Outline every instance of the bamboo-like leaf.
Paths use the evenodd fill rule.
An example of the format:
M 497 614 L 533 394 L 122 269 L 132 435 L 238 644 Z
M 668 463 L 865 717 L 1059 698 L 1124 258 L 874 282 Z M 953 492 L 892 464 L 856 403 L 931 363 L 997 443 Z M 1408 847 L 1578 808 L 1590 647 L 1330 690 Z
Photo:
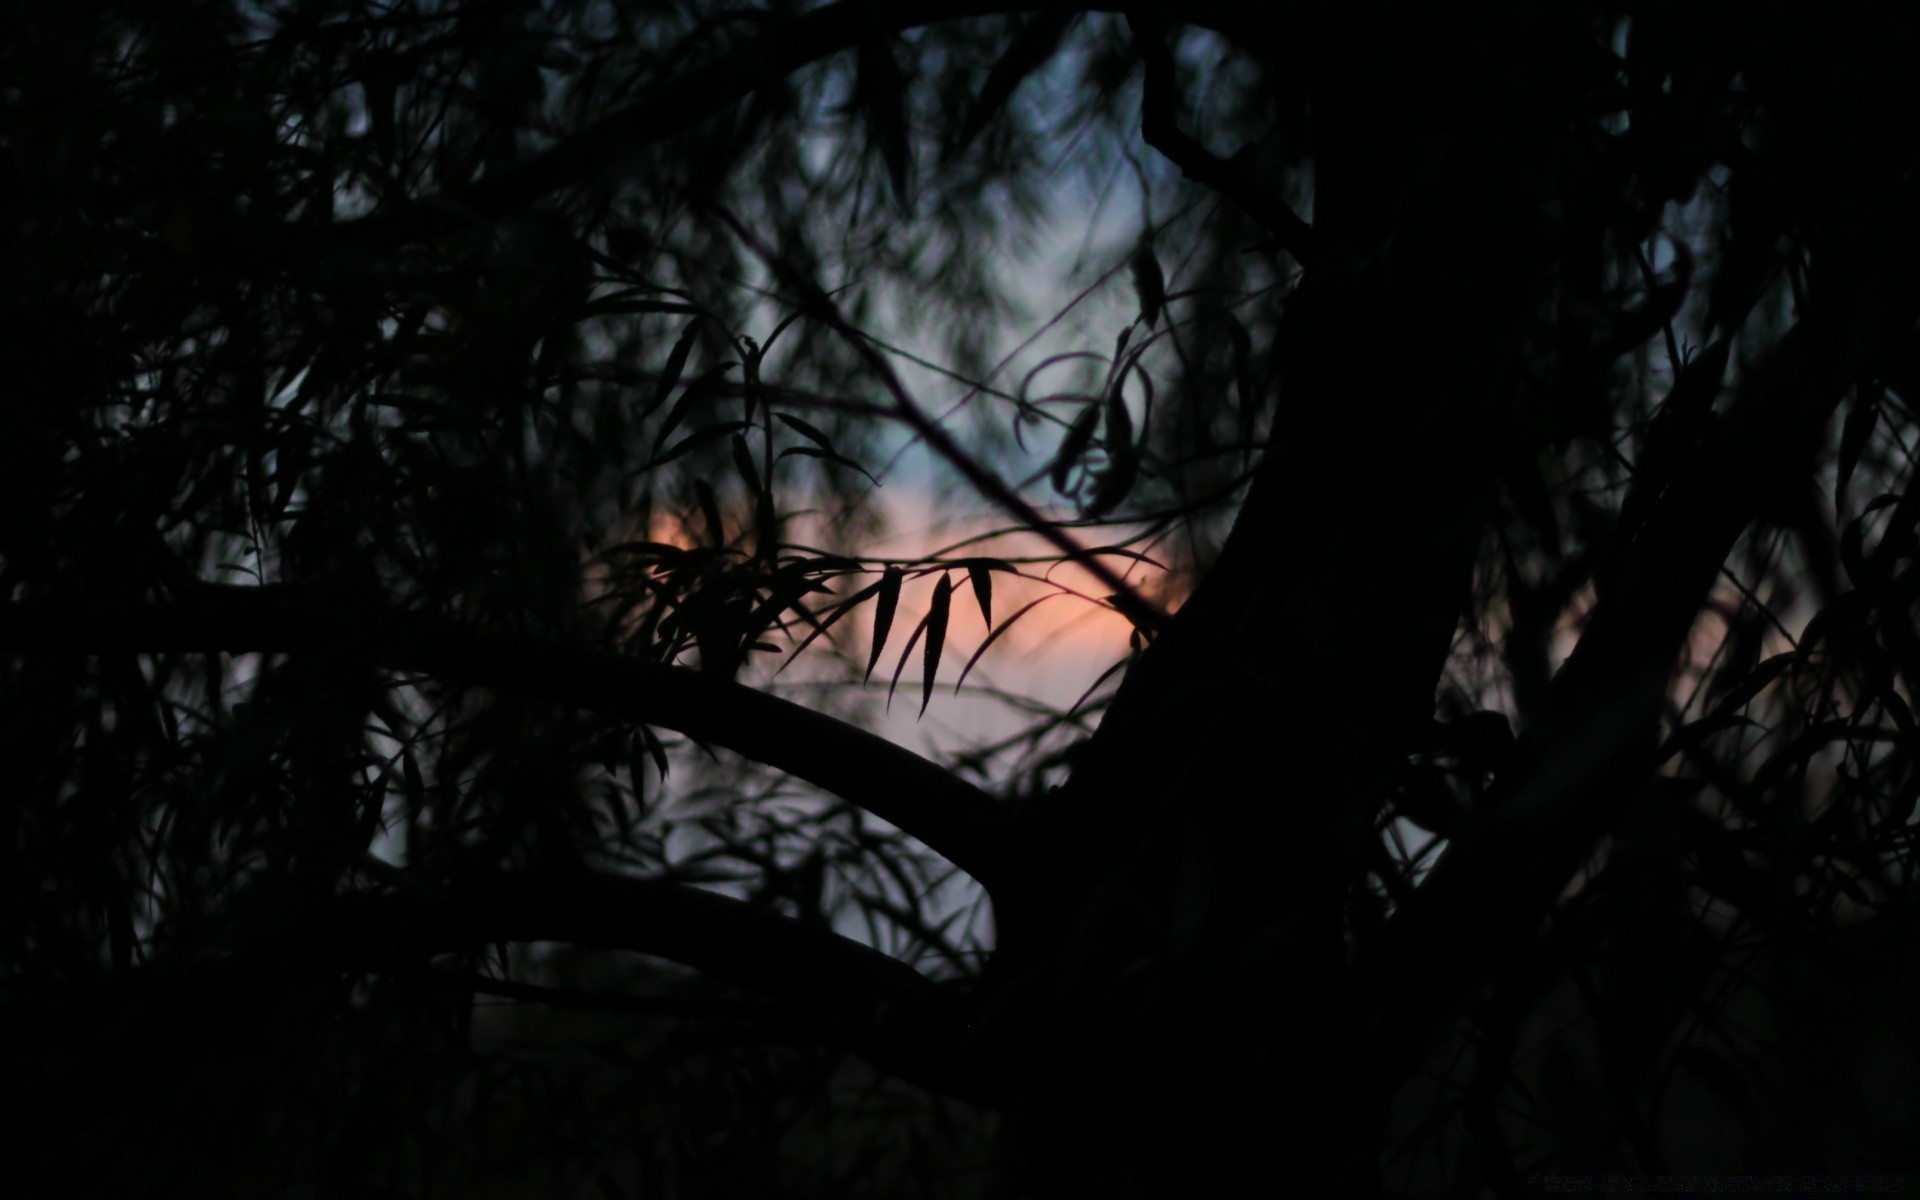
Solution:
M 700 329 L 700 321 L 696 319 L 689 323 L 671 349 L 653 395 L 640 416 L 646 416 L 658 409 L 666 400 L 678 383 Z
M 832 451 L 809 447 L 794 446 L 782 451 L 777 457 L 776 461 L 793 455 L 797 455 L 819 459 L 830 464 L 846 466 L 863 475 L 877 488 L 884 485 L 858 462 Z
M 708 536 L 714 548 L 723 548 L 726 544 L 725 527 L 715 494 L 710 484 L 704 479 L 696 479 L 693 485 L 695 489 L 698 504 L 708 527 Z
M 1104 517 L 1124 502 L 1132 490 L 1138 476 L 1138 455 L 1129 446 L 1126 451 L 1116 454 L 1109 467 L 1100 476 L 1093 495 L 1085 506 L 1085 515 L 1094 518 Z
M 957 158 L 1007 105 L 1022 83 L 1045 64 L 1055 53 L 1066 30 L 1079 14 L 1054 11 L 1037 15 L 1018 31 L 992 68 L 969 109 L 967 118 L 948 154 L 949 160 Z
M 889 684 L 887 706 L 889 710 L 897 685 L 906 665 L 921 637 L 928 631 L 929 617 L 923 617 L 914 630 L 896 665 Z
M 880 591 L 882 581 L 867 586 L 838 604 L 824 620 L 814 622 L 814 629 L 791 653 L 776 673 L 782 671 L 817 638 L 826 634 L 830 628 L 855 607 Z
M 737 469 L 753 494 L 761 495 L 763 490 L 758 472 L 753 462 L 751 452 L 743 436 L 737 433 L 731 439 L 733 460 Z
M 1131 447 L 1133 443 L 1133 428 L 1131 414 L 1125 400 L 1123 384 L 1127 372 L 1123 369 L 1115 378 L 1106 398 L 1106 419 L 1105 440 L 1110 452 L 1121 446 Z
M 1124 398 L 1122 384 L 1127 373 L 1123 370 L 1113 381 L 1106 403 L 1106 441 L 1110 464 L 1100 477 L 1093 496 L 1086 506 L 1086 515 L 1093 517 L 1105 516 L 1119 506 L 1131 492 L 1138 476 L 1139 454 L 1133 440 L 1131 415 Z
M 425 797 L 425 786 L 422 772 L 410 747 L 402 749 L 403 778 L 409 799 L 416 804 L 423 802 Z
M 702 429 L 690 434 L 654 457 L 648 464 L 649 469 L 679 458 L 696 447 L 739 432 L 749 426 L 744 421 L 730 421 Z
M 1839 449 L 1834 496 L 1836 512 L 1840 510 L 1848 483 L 1875 428 L 1879 412 L 1882 393 L 1878 383 L 1861 385 L 1857 390 L 1843 425 Z
M 936 583 L 927 620 L 927 642 L 925 652 L 923 686 L 923 700 L 919 715 L 923 716 L 929 704 L 949 622 L 952 589 L 949 576 L 943 573 Z
M 1646 299 L 1641 305 L 1617 316 L 1602 348 L 1605 359 L 1610 360 L 1633 350 L 1662 329 L 1674 318 L 1691 290 L 1693 265 L 1692 252 L 1684 241 L 1675 240 L 1671 243 L 1674 255 L 1671 282 L 1650 287 Z
M 706 385 L 714 374 L 708 373 L 697 378 L 689 384 L 669 411 L 657 433 L 651 456 L 657 459 L 661 453 L 661 449 L 671 434 L 676 429 L 707 390 Z
M 1097 403 L 1089 403 L 1070 428 L 1061 445 L 1051 469 L 1051 481 L 1055 491 L 1065 496 L 1071 469 L 1083 455 L 1091 443 L 1102 406 Z
M 1168 570 L 1166 566 L 1150 556 L 1140 552 L 1134 551 L 1122 546 L 1107 546 L 1089 549 L 1088 553 L 1095 555 L 1115 555 L 1146 564 L 1162 570 Z
M 789 427 L 808 439 L 824 450 L 837 456 L 835 448 L 826 434 L 815 426 L 801 418 L 785 412 L 774 412 L 774 416 Z
M 1140 307 L 1141 318 L 1150 329 L 1155 327 L 1166 297 L 1164 275 L 1154 251 L 1150 229 L 1141 233 L 1129 261 L 1133 284 Z
M 760 371 L 763 355 L 762 349 L 750 335 L 738 335 L 737 345 L 742 357 L 742 377 L 745 420 L 750 424 L 755 420 L 756 408 L 764 391 Z
M 631 780 L 634 808 L 643 819 L 647 811 L 645 755 L 652 750 L 643 734 L 636 732 L 631 741 L 628 767 Z
M 662 781 L 667 777 L 669 764 L 665 747 L 658 736 L 650 726 L 640 726 L 640 732 L 655 763 Z
M 982 562 L 977 561 L 969 563 L 967 567 L 969 578 L 983 617 L 983 621 L 988 628 L 992 627 L 991 607 L 992 601 L 992 589 L 991 568 Z
M 878 596 L 869 662 L 863 680 L 870 677 L 881 655 L 897 609 L 903 577 L 899 568 L 888 568 L 877 586 Z
M 1756 665 L 1738 685 L 1729 691 L 1719 704 L 1720 711 L 1732 712 L 1744 707 L 1762 690 L 1803 659 L 1803 654 L 1790 650 L 1772 656 Z
M 976 650 L 965 665 L 955 685 L 955 692 L 958 693 L 967 676 L 992 644 L 996 641 L 1024 615 L 1040 604 L 1066 594 L 1057 592 L 1040 597 L 1024 606 L 1009 617 L 998 627 L 994 629 Z
M 1227 328 L 1232 348 L 1233 369 L 1238 399 L 1239 434 L 1243 443 L 1247 443 L 1249 454 L 1254 434 L 1255 421 L 1259 411 L 1259 394 L 1253 371 L 1251 337 L 1242 323 L 1229 312 L 1222 315 Z

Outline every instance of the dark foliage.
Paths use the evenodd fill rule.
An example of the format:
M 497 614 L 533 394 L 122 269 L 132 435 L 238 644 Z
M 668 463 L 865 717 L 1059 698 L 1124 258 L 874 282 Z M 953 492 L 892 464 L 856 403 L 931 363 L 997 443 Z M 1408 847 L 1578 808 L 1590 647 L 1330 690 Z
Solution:
M 1916 888 L 1920 374 L 1920 29 L 1892 3 L 1591 2 L 998 4 L 979 0 L 144 0 L 6 6 L 0 80 L 0 1049 L 20 1194 L 855 1196 L 1518 1195 L 1541 1172 L 1800 1174 L 1867 1187 L 1920 1167 Z M 931 760 L 871 732 L 883 697 L 932 716 L 1050 599 L 1131 623 L 1132 652 L 1068 711 L 1025 701 L 1020 731 Z M 1050 213 L 1068 179 L 1140 211 L 1085 292 L 1127 304 L 1008 359 L 1047 229 L 1091 237 L 1100 215 Z M 1026 543 L 969 538 L 909 558 L 878 555 L 888 458 L 912 446 Z

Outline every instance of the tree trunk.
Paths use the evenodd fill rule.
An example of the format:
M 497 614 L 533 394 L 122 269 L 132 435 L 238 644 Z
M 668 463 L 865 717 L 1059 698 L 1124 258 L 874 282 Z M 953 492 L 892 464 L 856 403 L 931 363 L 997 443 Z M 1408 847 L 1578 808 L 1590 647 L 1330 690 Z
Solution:
M 1376 820 L 1400 770 L 1430 728 L 1436 686 L 1465 604 L 1504 445 L 1523 316 L 1537 285 L 1530 199 L 1484 186 L 1518 173 L 1480 171 L 1490 146 L 1538 153 L 1543 123 L 1497 97 L 1464 98 L 1448 135 L 1409 126 L 1427 109 L 1379 94 L 1439 88 L 1438 69 L 1414 70 L 1389 39 L 1363 61 L 1329 63 L 1315 227 L 1328 233 L 1328 261 L 1309 269 L 1283 316 L 1279 407 L 1268 453 L 1218 560 L 1171 626 L 1135 663 L 1071 779 L 1029 824 L 1031 875 L 1045 875 L 1044 893 L 998 896 L 1000 972 L 1025 993 L 1020 1049 L 1011 1054 L 1010 1113 L 1026 1147 L 1060 1194 L 1145 1195 L 1222 1192 L 1246 1178 L 1283 1178 L 1302 1195 L 1374 1192 L 1379 1125 L 1394 1082 L 1366 1069 L 1370 976 L 1349 945 L 1355 922 L 1368 922 Z M 1366 147 L 1365 160 L 1337 158 L 1339 147 Z M 1444 67 L 1452 57 L 1444 43 L 1426 45 Z

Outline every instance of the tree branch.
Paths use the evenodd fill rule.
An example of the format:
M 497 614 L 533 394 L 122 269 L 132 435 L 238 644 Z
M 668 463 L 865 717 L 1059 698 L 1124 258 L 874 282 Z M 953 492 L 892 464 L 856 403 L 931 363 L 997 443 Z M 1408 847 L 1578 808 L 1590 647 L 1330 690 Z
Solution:
M 388 669 L 416 671 L 453 683 L 501 689 L 677 731 L 800 777 L 897 826 L 991 888 L 996 884 L 1005 814 L 994 799 L 936 764 L 875 734 L 767 693 L 699 672 L 586 650 L 531 636 L 482 634 L 444 618 L 372 608 L 352 608 L 279 588 L 252 588 L 205 584 L 174 601 L 121 609 L 79 610 L 29 603 L 0 607 L 0 648 L 14 653 L 49 640 L 85 651 L 275 653 L 316 652 L 358 658 Z
M 1783 337 L 1768 360 L 1747 372 L 1735 404 L 1667 492 L 1626 554 L 1619 584 L 1599 602 L 1578 644 L 1552 683 L 1531 772 L 1502 786 L 1507 798 L 1448 847 L 1409 905 L 1390 925 L 1392 976 L 1384 984 L 1373 1044 L 1377 1069 L 1388 1076 L 1417 1066 L 1420 1048 L 1469 995 L 1490 965 L 1538 932 L 1542 921 L 1620 807 L 1643 761 L 1674 664 L 1728 554 L 1779 478 L 1799 478 L 1846 386 L 1861 372 L 1881 330 L 1899 327 L 1870 302 L 1858 309 L 1804 319 Z
M 1272 194 L 1248 171 L 1242 156 L 1222 160 L 1179 128 L 1175 107 L 1177 87 L 1172 54 L 1163 38 L 1163 22 L 1160 18 L 1129 12 L 1129 23 L 1142 58 L 1145 75 L 1142 106 L 1142 134 L 1144 141 L 1180 168 L 1183 174 L 1235 204 L 1274 235 L 1278 243 L 1304 268 L 1322 260 L 1324 247 L 1318 235 L 1288 204 Z
M 475 876 L 439 897 L 410 892 L 345 897 L 317 920 L 326 949 L 343 960 L 381 966 L 409 966 L 435 954 L 504 942 L 550 941 L 648 954 L 696 969 L 708 977 L 777 1000 L 818 1029 L 824 1042 L 843 1046 L 911 1082 L 949 1094 L 977 1098 L 977 1088 L 953 1055 L 966 1030 L 967 1007 L 956 994 L 887 955 L 825 929 L 814 929 L 723 895 L 679 884 L 592 872 L 545 873 L 527 872 Z M 286 945 L 283 930 L 271 942 Z

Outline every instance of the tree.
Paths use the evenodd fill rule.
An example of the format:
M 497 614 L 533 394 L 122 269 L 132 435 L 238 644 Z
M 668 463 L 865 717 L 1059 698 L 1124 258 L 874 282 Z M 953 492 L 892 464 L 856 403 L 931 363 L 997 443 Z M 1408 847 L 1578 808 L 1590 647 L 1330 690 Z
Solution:
M 1916 117 L 1913 22 L 1890 5 L 1209 3 L 772 2 L 169 0 L 164 4 L 15 7 L 5 41 L 0 546 L 6 773 L 1 989 L 22 1175 L 38 1190 L 434 1191 L 595 1186 L 667 1194 L 1206 1195 L 1262 1177 L 1301 1194 L 1516 1193 L 1533 1171 L 1855 1171 L 1913 1166 L 1915 678 Z M 864 553 L 878 459 L 906 439 L 1101 589 L 1079 599 L 1129 621 L 1135 652 L 1078 712 L 1041 713 L 1023 736 L 936 763 L 871 733 L 856 705 L 786 699 L 765 664 L 790 654 L 849 683 L 921 663 L 924 709 L 959 657 L 951 622 L 970 600 L 1003 632 L 1010 590 L 1046 568 L 958 546 L 909 560 Z M 1015 386 L 992 367 L 1014 304 L 990 252 L 1038 229 L 1049 168 L 1128 172 L 1149 201 L 1131 258 L 1139 318 Z M 936 336 L 969 408 L 936 415 L 899 340 Z M 990 906 L 992 935 L 966 933 L 956 886 Z M 1155 587 L 1132 570 L 1149 551 L 1173 567 Z M 502 1050 L 503 1021 L 551 1044 Z

